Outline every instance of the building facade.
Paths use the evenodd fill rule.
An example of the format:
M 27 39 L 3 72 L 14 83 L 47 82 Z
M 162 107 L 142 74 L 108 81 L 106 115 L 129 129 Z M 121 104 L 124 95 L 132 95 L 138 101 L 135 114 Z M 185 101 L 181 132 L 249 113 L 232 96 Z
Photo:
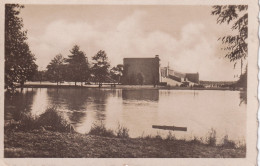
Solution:
M 159 71 L 160 63 L 159 65 L 160 60 L 158 55 L 157 55 L 153 58 L 124 58 L 123 61 L 124 67 L 123 80 L 123 84 L 134 85 L 157 85 L 159 82 Z
M 199 84 L 199 73 L 186 73 L 186 79 L 189 81 L 194 83 Z

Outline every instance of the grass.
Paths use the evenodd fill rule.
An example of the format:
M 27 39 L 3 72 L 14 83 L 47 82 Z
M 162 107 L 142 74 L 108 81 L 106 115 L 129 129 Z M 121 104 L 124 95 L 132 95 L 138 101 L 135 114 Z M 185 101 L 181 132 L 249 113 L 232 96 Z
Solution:
M 88 134 L 91 135 L 93 135 L 105 137 L 112 137 L 125 138 L 129 138 L 129 129 L 126 129 L 128 128 L 122 126 L 119 124 L 118 123 L 118 127 L 116 131 L 114 131 L 110 129 L 106 129 L 105 125 L 101 122 L 102 123 L 94 123 L 91 128 Z
M 41 130 L 45 131 L 46 130 L 56 132 L 71 132 L 71 126 L 69 122 L 59 113 L 55 107 L 49 108 L 42 114 L 38 116 L 33 116 L 30 114 L 21 113 L 21 120 L 16 123 L 12 123 L 5 127 L 5 131 L 22 131 L 26 132 L 36 130 Z M 107 129 L 102 121 L 99 123 L 94 123 L 91 128 L 87 135 L 91 135 L 104 137 L 119 138 L 129 138 L 129 129 L 119 124 L 116 130 Z M 212 128 L 208 133 L 207 137 L 205 138 L 205 142 L 202 138 L 198 139 L 197 136 L 190 140 L 182 140 L 194 144 L 201 144 L 209 146 L 218 146 L 224 148 L 229 148 L 244 147 L 245 149 L 245 144 L 241 144 L 237 145 L 234 141 L 228 139 L 228 135 L 225 135 L 222 139 L 222 143 L 217 145 L 217 140 L 216 131 Z M 177 140 L 174 134 L 170 130 L 168 134 L 165 139 L 160 135 L 159 131 L 155 136 L 149 135 L 138 137 L 144 140 L 152 140 L 157 139 L 155 140 L 175 141 Z
M 54 108 L 49 108 L 42 114 L 38 116 L 33 116 L 29 114 L 22 114 L 19 122 L 10 124 L 5 126 L 4 146 L 4 153 L 5 157 L 114 157 L 118 158 L 123 157 L 165 157 L 169 158 L 173 157 L 177 158 L 182 157 L 186 158 L 190 157 L 195 158 L 199 157 L 216 158 L 221 158 L 225 157 L 232 158 L 237 157 L 241 158 L 246 156 L 246 148 L 245 144 L 236 145 L 235 141 L 229 140 L 228 135 L 224 136 L 221 143 L 217 145 L 217 135 L 215 130 L 211 129 L 205 139 L 194 137 L 190 140 L 176 139 L 175 135 L 171 132 L 163 139 L 159 132 L 154 136 L 149 135 L 136 138 L 129 138 L 129 129 L 119 124 L 116 130 L 107 129 L 103 122 L 93 124 L 88 134 L 70 133 L 70 125 L 62 115 Z
M 163 139 L 159 132 L 157 132 L 157 133 L 154 138 L 154 139 L 163 140 Z
M 116 132 L 117 137 L 120 138 L 129 138 L 129 129 L 125 127 L 120 125 L 121 124 L 118 124 L 118 128 Z
M 102 122 L 99 124 L 94 123 L 91 128 L 88 134 L 93 135 L 101 136 L 106 137 L 115 137 L 114 131 L 109 129 L 106 129 L 104 124 Z
M 236 143 L 233 141 L 228 139 L 228 135 L 225 135 L 223 139 L 223 142 L 221 146 L 227 148 L 235 148 L 236 147 Z
M 147 139 L 145 138 L 131 138 L 103 137 L 94 135 L 64 132 L 56 132 L 50 131 L 34 130 L 32 131 L 24 132 L 20 131 L 14 132 L 6 132 L 4 138 L 4 155 L 6 158 L 29 157 L 41 157 L 78 158 L 84 157 L 85 158 L 159 158 L 243 158 L 246 156 L 246 152 L 245 148 L 226 148 L 218 146 L 210 146 L 199 142 L 180 140 L 172 140 L 152 138 Z
M 176 138 L 172 133 L 170 130 L 166 138 L 166 140 L 173 141 L 171 140 L 176 140 Z
M 209 135 L 206 140 L 207 140 L 207 144 L 210 146 L 215 146 L 216 144 L 216 139 L 217 141 L 216 136 L 216 131 L 213 129 L 212 128 L 209 132 Z
M 197 137 L 193 137 L 193 139 L 189 142 L 196 144 L 202 144 L 203 143 L 203 139 L 202 138 L 198 139 Z

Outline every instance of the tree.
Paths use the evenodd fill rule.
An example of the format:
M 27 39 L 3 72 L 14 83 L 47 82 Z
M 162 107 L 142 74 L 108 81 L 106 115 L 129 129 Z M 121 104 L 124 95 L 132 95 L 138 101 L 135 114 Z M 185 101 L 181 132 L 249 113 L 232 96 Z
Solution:
M 106 78 L 109 74 L 109 70 L 108 70 L 110 66 L 109 61 L 108 63 L 108 58 L 105 52 L 106 51 L 100 50 L 96 55 L 92 57 L 93 62 L 94 60 L 92 70 L 95 77 L 95 80 L 99 83 L 99 87 L 101 87 L 103 82 L 104 82 Z
M 77 82 L 81 82 L 81 86 L 82 84 L 82 82 L 86 81 L 89 75 L 89 70 L 87 58 L 84 52 L 82 51 L 80 51 L 80 49 L 78 45 L 75 45 L 70 52 L 71 52 L 71 55 L 67 56 L 70 58 L 66 59 L 66 62 L 68 62 L 68 73 L 69 80 L 75 82 L 75 87 Z
M 63 81 L 64 69 L 64 64 L 65 60 L 61 54 L 59 54 L 55 56 L 48 65 L 47 68 L 47 72 L 48 78 L 56 82 L 57 82 L 57 86 L 59 82 Z
M 247 66 L 245 71 L 240 77 L 236 84 L 236 86 L 241 87 L 243 87 L 245 91 L 247 88 L 247 74 L 248 70 L 247 72 Z
M 248 15 L 247 11 L 248 7 L 247 5 L 228 5 L 224 6 L 213 6 L 212 16 L 213 15 L 219 16 L 217 18 L 217 23 L 219 24 L 226 23 L 228 24 L 232 23 L 232 28 L 231 26 L 232 31 L 236 31 L 238 32 L 234 35 L 230 35 L 224 36 L 220 38 L 222 42 L 225 46 L 223 49 L 227 51 L 226 57 L 230 59 L 231 62 L 235 62 L 234 67 L 239 59 L 240 61 L 241 59 L 241 75 L 242 73 L 243 59 L 246 59 L 248 54 L 248 45 L 247 41 L 248 35 Z
M 22 18 L 18 17 L 20 13 L 20 10 L 25 7 L 17 4 L 6 4 L 5 17 L 5 83 L 7 88 L 14 88 L 14 83 L 20 83 L 21 88 L 27 80 L 33 77 L 37 70 L 37 66 L 35 63 L 35 57 L 31 52 L 29 46 L 26 41 L 27 39 L 27 31 L 23 30 L 23 22 Z
M 48 80 L 47 75 L 47 71 L 45 70 L 38 70 L 35 75 L 34 75 L 32 79 L 29 80 L 34 81 L 40 81 L 40 83 L 43 81 L 47 81 Z
M 117 66 L 112 68 L 110 71 L 110 73 L 111 77 L 119 83 L 121 82 L 121 80 L 123 73 L 123 65 L 122 64 L 118 64 Z

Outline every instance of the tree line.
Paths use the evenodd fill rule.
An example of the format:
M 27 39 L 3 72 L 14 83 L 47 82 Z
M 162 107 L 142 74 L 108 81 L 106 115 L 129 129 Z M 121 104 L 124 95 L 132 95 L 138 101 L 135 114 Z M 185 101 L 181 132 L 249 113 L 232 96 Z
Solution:
M 61 54 L 55 56 L 47 66 L 47 71 L 39 71 L 36 62 L 35 64 L 36 59 L 34 54 L 31 51 L 29 45 L 27 41 L 27 30 L 22 29 L 24 28 L 23 19 L 19 17 L 20 12 L 24 7 L 23 5 L 15 4 L 6 4 L 5 7 L 5 89 L 14 89 L 17 84 L 23 86 L 26 81 L 31 80 L 45 80 L 54 81 L 58 83 L 64 81 L 70 81 L 75 82 L 75 86 L 79 82 L 93 81 L 99 83 L 100 87 L 104 81 L 122 82 L 121 80 L 123 69 L 123 65 L 118 65 L 114 67 L 110 70 L 110 64 L 108 60 L 107 54 L 102 50 L 92 57 L 93 64 L 89 64 L 88 60 L 85 53 L 81 51 L 78 45 L 76 45 L 70 50 L 70 54 L 68 58 L 64 58 Z
M 64 81 L 70 82 L 74 82 L 76 87 L 78 81 L 82 86 L 84 82 L 94 82 L 99 84 L 101 87 L 103 82 L 112 82 L 117 83 L 121 82 L 121 78 L 123 74 L 123 65 L 118 65 L 110 69 L 110 64 L 106 52 L 102 50 L 98 51 L 99 52 L 92 57 L 93 64 L 90 64 L 86 55 L 80 48 L 78 45 L 74 45 L 70 51 L 70 55 L 68 55 L 68 58 L 64 58 L 63 55 L 59 54 L 54 57 L 48 65 L 46 71 L 38 71 L 38 72 L 33 79 L 35 81 L 52 81 L 58 84 Z

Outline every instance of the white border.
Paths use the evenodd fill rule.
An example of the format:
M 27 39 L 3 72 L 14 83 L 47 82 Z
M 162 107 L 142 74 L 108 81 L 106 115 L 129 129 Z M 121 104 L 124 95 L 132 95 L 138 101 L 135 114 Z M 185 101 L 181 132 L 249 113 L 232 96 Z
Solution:
M 256 160 L 257 154 L 256 144 L 257 140 L 257 111 L 258 107 L 257 94 L 257 76 L 258 68 L 257 64 L 258 40 L 257 36 L 258 28 L 257 30 L 258 22 L 258 6 L 257 1 L 251 0 L 201 0 L 41 0 L 43 1 L 35 0 L 2 0 L 0 3 L 0 37 L 0 65 L 1 69 L 0 76 L 0 99 L 1 111 L 0 130 L 2 134 L 0 134 L 0 157 L 1 155 L 0 165 L 40 165 L 114 165 L 127 165 L 131 166 L 136 165 L 148 165 L 152 166 L 157 165 L 199 165 L 197 166 L 206 165 L 233 165 L 238 166 L 253 165 L 257 164 Z M 167 158 L 163 159 L 159 158 L 146 158 L 130 159 L 126 158 L 118 159 L 85 158 L 81 159 L 73 158 L 65 158 L 63 159 L 57 158 L 41 159 L 42 158 L 9 159 L 3 158 L 3 143 L 4 133 L 3 135 L 4 117 L 4 59 L 4 3 L 35 4 L 65 4 L 69 5 L 76 4 L 86 4 L 127 5 L 206 5 L 249 4 L 249 18 L 248 55 L 248 92 L 247 115 L 247 154 L 246 158 L 233 159 L 227 158 L 201 158 L 197 159 L 193 158 Z

